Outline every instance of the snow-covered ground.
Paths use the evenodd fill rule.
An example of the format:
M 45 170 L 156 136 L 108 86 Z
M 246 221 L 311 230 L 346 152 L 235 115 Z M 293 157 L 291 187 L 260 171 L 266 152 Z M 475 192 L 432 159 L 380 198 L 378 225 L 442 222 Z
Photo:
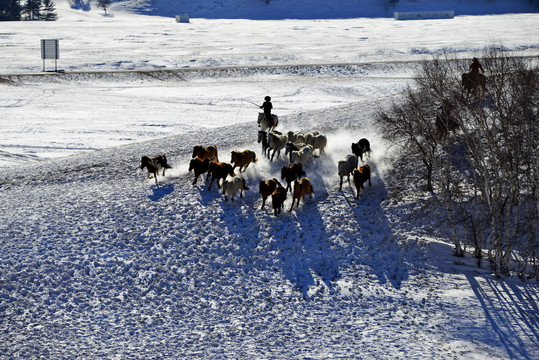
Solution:
M 59 21 L 52 23 L 32 22 L 0 23 L 2 58 L 0 65 L 0 126 L 0 196 L 0 358 L 279 359 L 539 359 L 539 287 L 537 282 L 493 278 L 487 263 L 478 269 L 471 258 L 453 258 L 434 210 L 420 219 L 422 203 L 397 190 L 390 148 L 383 141 L 373 121 L 376 111 L 389 105 L 412 79 L 417 62 L 445 51 L 467 58 L 480 54 L 484 45 L 499 44 L 521 56 L 539 57 L 539 14 L 520 9 L 529 2 L 475 1 L 474 14 L 489 14 L 488 5 L 510 15 L 458 16 L 452 20 L 397 21 L 390 18 L 346 18 L 341 12 L 338 20 L 263 20 L 253 5 L 248 19 L 193 18 L 189 24 L 176 23 L 172 17 L 136 15 L 132 10 L 151 9 L 151 14 L 172 16 L 171 2 L 122 2 L 108 10 L 76 11 L 59 1 Z M 306 167 L 315 195 L 290 212 L 291 195 L 285 203 L 285 212 L 276 217 L 271 210 L 271 200 L 262 211 L 257 183 L 279 175 L 285 157 L 272 162 L 264 158 L 256 141 L 256 104 L 271 94 L 281 130 L 316 130 L 329 136 L 326 154 Z M 231 203 L 214 186 L 209 192 L 203 178 L 193 187 L 193 175 L 187 171 L 193 145 L 217 144 L 221 161 L 229 161 L 231 150 L 252 149 L 260 156 L 243 175 L 251 189 Z M 339 192 L 336 162 L 350 152 L 350 144 L 363 136 L 371 140 L 373 180 L 356 201 L 354 189 L 347 184 Z M 172 167 L 157 185 L 139 169 L 141 155 L 166 154 Z M 39 39 L 60 38 L 60 73 L 42 72 Z M 379 2 L 360 0 L 366 15 L 383 16 Z M 400 0 L 401 12 L 425 2 Z M 321 2 L 311 1 L 313 11 L 303 18 L 317 18 Z M 468 5 L 454 0 L 452 7 L 464 14 Z M 216 8 L 214 1 L 197 2 L 200 9 Z M 350 11 L 359 11 L 348 1 L 340 1 Z M 221 1 L 229 8 L 243 4 Z M 293 9 L 299 13 L 303 2 L 298 1 Z M 270 6 L 282 6 L 283 2 L 271 1 Z M 48 59 L 47 70 L 55 65 Z

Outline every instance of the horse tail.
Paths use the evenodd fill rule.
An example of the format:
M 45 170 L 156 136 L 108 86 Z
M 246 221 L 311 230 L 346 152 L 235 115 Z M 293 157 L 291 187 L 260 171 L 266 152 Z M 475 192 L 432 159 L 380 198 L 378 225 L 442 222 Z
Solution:
M 251 152 L 252 158 L 252 162 L 255 163 L 256 163 L 258 159 L 256 157 L 256 153 L 252 151 Z
M 161 155 L 163 156 L 164 163 L 163 166 L 162 164 L 163 168 L 167 169 L 171 169 L 172 168 L 168 163 L 168 161 L 165 155 Z

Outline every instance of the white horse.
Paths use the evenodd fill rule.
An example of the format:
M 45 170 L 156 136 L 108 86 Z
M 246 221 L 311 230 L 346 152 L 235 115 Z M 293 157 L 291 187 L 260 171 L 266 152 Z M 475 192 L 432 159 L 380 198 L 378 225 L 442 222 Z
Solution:
M 285 135 L 280 134 L 276 132 L 269 132 L 267 136 L 268 146 L 269 144 L 269 150 L 267 151 L 273 150 L 270 161 L 271 160 L 272 161 L 276 152 L 278 157 L 280 157 L 280 154 L 281 150 L 285 148 L 287 141 L 287 136 Z
M 270 131 L 277 127 L 278 123 L 278 116 L 274 114 L 272 114 L 274 124 L 271 128 L 269 122 L 266 118 L 264 114 L 265 113 L 259 113 L 258 116 L 258 124 L 262 131 Z
M 317 134 L 309 134 L 306 136 L 306 140 L 307 144 L 312 146 L 313 147 L 313 151 L 317 149 L 319 150 L 319 157 L 324 151 L 324 150 L 327 145 L 327 138 L 325 135 Z
M 300 148 L 300 149 L 296 151 L 296 150 L 291 151 L 290 157 L 290 161 L 293 163 L 300 163 L 303 165 L 305 165 L 311 162 L 313 158 L 313 148 L 311 145 L 307 145 Z
M 306 143 L 306 138 L 304 134 L 300 132 L 288 131 L 287 135 L 288 139 L 288 141 L 294 144 L 295 145 L 302 144 Z

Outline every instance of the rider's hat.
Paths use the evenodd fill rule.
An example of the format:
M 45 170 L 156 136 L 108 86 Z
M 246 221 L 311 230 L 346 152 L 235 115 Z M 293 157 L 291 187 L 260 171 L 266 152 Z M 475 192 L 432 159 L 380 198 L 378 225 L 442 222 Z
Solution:
M 264 100 L 265 98 L 265 100 L 270 101 L 271 99 L 271 97 L 269 96 L 265 96 Z

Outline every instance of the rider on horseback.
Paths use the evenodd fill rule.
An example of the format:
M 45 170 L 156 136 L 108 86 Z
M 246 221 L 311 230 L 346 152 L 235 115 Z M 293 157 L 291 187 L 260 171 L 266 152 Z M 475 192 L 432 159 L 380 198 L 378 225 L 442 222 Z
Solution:
M 472 63 L 469 68 L 470 72 L 471 73 L 473 77 L 477 77 L 477 74 L 478 76 L 480 69 L 484 74 L 484 70 L 482 66 L 479 62 L 477 58 L 474 57 L 472 60 Z
M 260 109 L 263 109 L 264 113 L 264 115 L 266 118 L 268 122 L 270 128 L 274 127 L 274 122 L 273 117 L 271 113 L 272 105 L 270 96 L 267 96 L 263 99 L 265 99 L 265 101 L 261 107 L 260 105 Z

